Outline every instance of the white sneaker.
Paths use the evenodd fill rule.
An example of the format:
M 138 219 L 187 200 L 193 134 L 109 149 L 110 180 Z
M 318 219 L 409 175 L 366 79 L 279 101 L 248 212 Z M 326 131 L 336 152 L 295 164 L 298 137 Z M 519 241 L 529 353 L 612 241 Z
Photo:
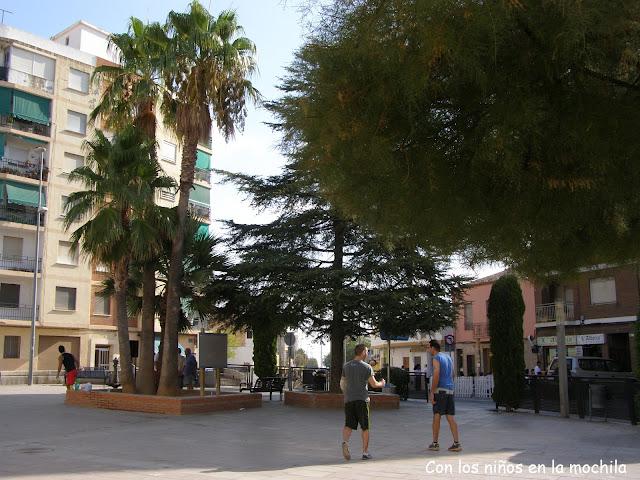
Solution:
M 351 458 L 351 456 L 348 443 L 346 442 L 342 442 L 342 452 L 345 459 L 346 460 L 350 460 Z
M 367 452 L 362 454 L 362 460 L 367 460 L 372 459 L 372 455 L 369 453 Z

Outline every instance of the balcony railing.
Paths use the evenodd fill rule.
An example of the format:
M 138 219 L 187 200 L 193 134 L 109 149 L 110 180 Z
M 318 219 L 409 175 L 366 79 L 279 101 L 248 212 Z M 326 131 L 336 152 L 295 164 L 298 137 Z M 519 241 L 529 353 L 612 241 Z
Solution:
M 195 203 L 189 202 L 189 210 L 195 217 L 203 219 L 209 220 L 210 216 L 210 207 Z
M 536 306 L 536 323 L 540 323 L 553 322 L 557 321 L 556 303 L 550 303 L 548 304 L 541 304 Z M 574 312 L 574 303 L 564 303 L 565 320 L 570 321 L 575 319 Z
M 36 259 L 29 257 L 21 257 L 15 256 L 3 257 L 0 253 L 0 269 L 5 270 L 17 271 L 24 272 L 33 272 L 36 267 Z M 41 270 L 41 258 L 38 262 L 38 272 L 42 271 Z
M 0 160 L 0 173 L 7 173 L 38 180 L 39 178 L 39 164 L 31 162 L 11 159 L 3 156 Z M 43 167 L 43 181 L 47 181 L 48 177 L 48 167 Z
M 54 82 L 41 77 L 5 67 L 0 67 L 0 79 L 12 83 L 43 91 L 49 94 L 53 94 L 54 90 Z
M 12 204 L 7 204 L 3 205 L 0 205 L 0 221 L 5 221 L 30 225 L 36 225 L 37 216 L 37 208 L 28 206 Z M 40 213 L 41 217 L 40 224 L 44 225 L 45 218 L 44 213 Z
M 488 324 L 486 323 L 474 323 L 473 326 L 473 334 L 475 338 L 484 338 L 489 337 L 489 333 Z
M 207 183 L 207 184 L 211 184 L 211 172 L 209 169 L 205 169 L 195 168 L 195 174 L 194 176 L 196 180 Z
M 50 126 L 18 119 L 9 114 L 0 115 L 0 126 L 19 130 L 25 132 L 32 133 L 48 137 L 50 136 Z
M 30 305 L 23 305 L 11 303 L 0 302 L 0 319 L 17 320 L 31 320 L 33 313 L 33 307 Z M 36 307 L 36 318 L 39 318 L 39 307 Z

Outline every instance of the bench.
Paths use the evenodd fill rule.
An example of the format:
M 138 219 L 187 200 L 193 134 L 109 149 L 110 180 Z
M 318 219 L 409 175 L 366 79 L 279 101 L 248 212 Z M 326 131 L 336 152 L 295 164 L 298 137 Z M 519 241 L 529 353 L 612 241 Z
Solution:
M 253 386 L 245 382 L 240 382 L 240 392 L 248 389 L 251 393 L 268 392 L 270 395 L 270 399 L 271 401 L 273 392 L 279 392 L 281 400 L 282 398 L 282 394 L 286 379 L 281 377 L 266 377 L 261 379 L 260 378 L 256 380 Z
M 82 380 L 88 380 L 92 383 L 100 383 L 105 386 L 108 385 L 117 388 L 118 385 L 114 385 L 112 381 L 112 375 L 110 371 L 105 369 L 99 368 L 79 368 L 78 372 L 76 377 L 79 382 Z

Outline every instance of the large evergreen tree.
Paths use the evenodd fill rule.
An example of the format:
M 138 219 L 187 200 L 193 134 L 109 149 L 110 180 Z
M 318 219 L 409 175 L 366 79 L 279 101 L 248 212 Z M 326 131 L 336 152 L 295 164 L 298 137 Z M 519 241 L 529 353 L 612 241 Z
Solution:
M 457 314 L 457 303 L 464 278 L 446 275 L 444 262 L 421 249 L 412 247 L 398 239 L 392 244 L 363 229 L 321 198 L 318 184 L 305 172 L 286 167 L 281 175 L 264 178 L 225 173 L 227 181 L 233 182 L 250 197 L 255 208 L 271 208 L 277 212 L 277 218 L 268 224 L 247 225 L 230 222 L 230 243 L 242 260 L 239 268 L 253 272 L 252 288 L 257 299 L 262 295 L 274 295 L 284 323 L 298 326 L 313 335 L 331 338 L 331 391 L 338 391 L 343 359 L 343 342 L 346 337 L 356 337 L 382 330 L 392 335 L 411 334 L 419 331 L 432 332 L 453 324 Z
M 447 0 L 332 0 L 322 14 L 313 35 L 298 54 L 282 86 L 284 97 L 274 106 L 283 128 L 285 142 L 301 163 L 320 172 L 324 194 L 345 212 L 383 232 L 405 232 L 448 251 L 461 250 L 476 259 L 496 259 L 533 273 L 570 270 L 582 265 L 639 257 L 640 253 L 640 162 L 640 137 L 636 134 L 640 118 L 640 3 L 636 0 L 516 0 L 506 1 Z
M 489 322 L 490 343 L 492 355 L 492 365 L 495 385 L 493 394 L 493 398 L 496 404 L 504 406 L 509 410 L 519 408 L 524 391 L 524 371 L 525 367 L 524 358 L 523 319 L 525 307 L 521 289 L 516 276 L 508 275 L 500 278 L 493 284 L 487 306 L 487 315 Z

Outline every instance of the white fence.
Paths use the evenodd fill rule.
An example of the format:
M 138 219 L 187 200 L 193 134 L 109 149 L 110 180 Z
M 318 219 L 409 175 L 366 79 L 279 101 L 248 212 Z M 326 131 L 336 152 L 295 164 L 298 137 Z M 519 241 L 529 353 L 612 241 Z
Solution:
M 459 376 L 454 379 L 455 389 L 455 396 L 459 398 L 486 398 L 490 399 L 492 396 L 494 386 L 493 375 L 488 375 L 486 376 L 478 376 L 474 377 L 468 376 Z

